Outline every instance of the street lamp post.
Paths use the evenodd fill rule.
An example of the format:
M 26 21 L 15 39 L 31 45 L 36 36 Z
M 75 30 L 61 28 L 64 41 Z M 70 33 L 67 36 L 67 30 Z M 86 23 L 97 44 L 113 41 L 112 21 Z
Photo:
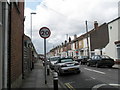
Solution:
M 32 15 L 37 13 L 33 12 L 31 14 L 31 43 L 32 41 Z
M 32 15 L 37 13 L 33 12 L 31 14 L 31 33 L 30 31 L 31 35 L 31 70 L 34 69 L 34 63 L 32 59 L 34 58 L 32 58 L 33 56 L 32 57 L 33 53 L 32 40 Z

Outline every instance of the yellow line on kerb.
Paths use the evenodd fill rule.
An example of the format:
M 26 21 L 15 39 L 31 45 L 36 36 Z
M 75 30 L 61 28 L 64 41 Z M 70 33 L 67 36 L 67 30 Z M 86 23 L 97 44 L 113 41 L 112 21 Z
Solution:
M 71 90 L 75 90 L 75 88 L 72 88 L 74 87 L 69 84 L 71 83 L 65 83 L 66 86 Z

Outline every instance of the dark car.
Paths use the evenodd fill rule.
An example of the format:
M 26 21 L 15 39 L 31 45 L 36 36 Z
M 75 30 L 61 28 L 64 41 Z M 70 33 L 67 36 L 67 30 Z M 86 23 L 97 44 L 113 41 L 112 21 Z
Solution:
M 94 66 L 98 67 L 103 66 L 107 66 L 111 68 L 114 64 L 114 59 L 113 59 L 106 55 L 96 55 L 92 56 L 89 60 L 88 59 L 87 66 Z
M 79 64 L 87 64 L 88 56 L 79 56 L 77 60 L 75 60 L 81 63 Z

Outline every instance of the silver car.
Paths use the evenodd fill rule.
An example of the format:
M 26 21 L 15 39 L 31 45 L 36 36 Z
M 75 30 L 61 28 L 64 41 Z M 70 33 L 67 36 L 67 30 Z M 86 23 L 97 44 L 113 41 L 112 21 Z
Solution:
M 80 73 L 80 66 L 78 62 L 73 60 L 73 58 L 62 58 L 58 60 L 55 64 L 55 71 L 59 74 L 57 75 L 61 75 L 67 73 Z
M 54 69 L 54 65 L 58 60 L 60 57 L 58 56 L 52 56 L 54 57 L 50 57 L 49 60 L 49 65 L 52 70 Z

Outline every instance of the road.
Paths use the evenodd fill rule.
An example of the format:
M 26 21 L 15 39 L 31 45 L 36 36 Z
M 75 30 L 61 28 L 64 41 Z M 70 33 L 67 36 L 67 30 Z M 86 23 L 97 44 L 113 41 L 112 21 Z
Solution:
M 120 82 L 118 77 L 120 72 L 119 69 L 113 68 L 101 67 L 103 68 L 89 67 L 85 65 L 80 65 L 81 69 L 81 73 L 79 74 L 68 74 L 61 76 L 59 76 L 59 79 L 68 89 L 73 90 L 79 89 L 80 90 L 85 90 L 83 89 L 92 90 L 104 90 L 104 88 L 106 89 L 107 87 L 107 90 L 120 90 Z

